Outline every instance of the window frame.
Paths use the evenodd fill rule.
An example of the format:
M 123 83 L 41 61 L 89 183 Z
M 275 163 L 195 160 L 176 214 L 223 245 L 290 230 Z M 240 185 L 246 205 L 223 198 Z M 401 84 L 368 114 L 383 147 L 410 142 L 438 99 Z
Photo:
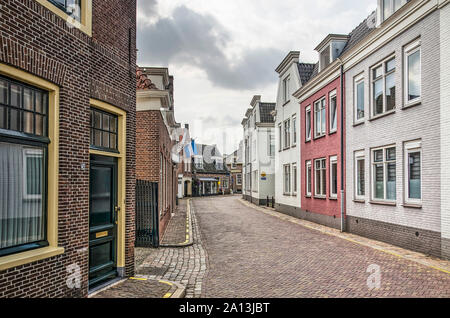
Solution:
M 366 114 L 365 107 L 365 79 L 364 74 L 361 74 L 354 77 L 354 122 L 355 124 L 360 123 L 365 121 Z M 358 119 L 358 90 L 358 86 L 362 83 L 363 85 L 363 115 L 362 117 Z
M 404 170 L 403 174 L 404 182 L 404 203 L 407 204 L 422 205 L 423 195 L 423 161 L 422 140 L 416 140 L 414 141 L 404 142 Z M 409 153 L 416 153 L 420 153 L 420 190 L 421 198 L 419 199 L 409 198 Z
M 242 173 L 237 173 L 236 176 L 236 185 L 240 185 L 238 186 L 242 185 Z
M 371 184 L 371 201 L 376 202 L 395 203 L 397 200 L 397 183 L 398 185 L 397 178 L 398 177 L 397 168 L 398 159 L 397 152 L 397 148 L 395 144 L 391 144 L 391 145 L 374 148 L 373 147 L 370 151 L 371 176 L 370 180 Z M 395 163 L 395 167 L 396 171 L 395 180 L 396 187 L 395 188 L 395 199 L 387 199 L 387 187 L 388 177 L 387 179 L 388 170 L 387 168 L 389 163 Z M 376 189 L 375 188 L 375 181 L 376 175 L 375 170 L 377 164 L 383 164 L 383 199 L 375 198 Z M 388 160 L 386 155 L 387 149 L 390 149 L 394 147 L 395 151 L 396 159 L 394 160 Z M 383 150 L 383 158 L 381 162 L 374 162 L 374 153 L 379 150 Z
M 337 92 L 338 91 L 334 90 L 329 93 L 329 100 L 328 104 L 329 110 L 329 133 L 330 134 L 337 132 L 338 124 L 339 120 L 338 119 L 338 107 Z M 334 97 L 336 100 L 335 105 L 336 111 L 335 109 L 336 115 L 336 127 L 332 128 L 332 117 L 331 119 L 332 113 L 331 108 L 332 104 L 331 101 Z
M 312 131 L 312 120 L 311 105 L 308 105 L 305 109 L 305 142 L 311 141 Z M 308 131 L 308 124 L 309 126 L 309 132 Z M 308 113 L 309 115 L 309 121 L 308 118 Z M 308 132 L 309 134 L 309 138 L 308 136 Z
M 355 151 L 354 154 L 354 196 L 355 200 L 365 200 L 366 196 L 366 180 L 365 176 L 366 172 L 366 165 L 365 167 L 366 162 L 365 158 L 365 154 L 364 150 L 359 150 L 361 151 Z M 360 160 L 364 161 L 364 181 L 363 185 L 364 191 L 364 195 L 359 195 L 358 192 L 359 176 L 358 165 L 358 161 L 362 161 Z
M 306 167 L 305 179 L 306 181 L 306 187 L 305 192 L 307 197 L 311 197 L 312 195 L 312 179 L 313 173 L 312 168 L 312 164 L 311 160 L 307 160 L 305 165 Z M 309 192 L 308 190 L 309 187 Z M 309 175 L 308 173 L 309 171 Z
M 390 75 L 397 73 L 397 58 L 395 54 L 390 55 L 370 68 L 370 118 L 373 119 L 395 112 L 398 102 L 395 95 L 395 104 L 392 110 L 387 110 L 387 105 L 386 82 L 386 78 Z M 383 108 L 382 112 L 378 114 L 373 114 L 376 108 L 375 95 L 375 88 L 374 90 L 375 83 L 380 80 L 382 81 L 383 103 Z M 386 66 L 391 60 L 395 60 L 395 67 L 391 71 L 386 71 Z M 382 74 L 376 78 L 373 77 L 375 69 L 379 68 L 380 66 L 382 70 Z M 398 92 L 396 79 L 394 74 L 396 93 Z
M 327 165 L 326 158 L 319 158 L 314 160 L 314 193 L 315 193 L 314 197 L 321 198 L 326 198 L 327 193 L 326 188 L 327 190 Z M 320 166 L 319 171 L 320 176 L 319 180 L 316 180 L 316 174 L 317 170 L 316 165 L 317 162 L 320 162 Z M 318 185 L 321 191 L 322 189 L 321 193 L 317 193 L 318 187 Z M 323 187 L 323 182 L 325 179 L 325 187 Z M 322 163 L 324 162 L 325 164 Z
M 381 5 L 381 18 L 382 22 L 383 22 L 390 18 L 396 12 L 405 4 L 407 3 L 407 0 L 398 0 L 400 1 L 399 6 L 398 8 L 395 8 L 395 0 L 386 0 L 389 1 L 389 13 L 386 17 L 385 12 L 385 5 L 384 0 L 382 0 L 380 1 Z
M 297 163 L 292 163 L 291 166 L 291 181 L 292 183 L 291 188 L 291 192 L 293 196 L 296 196 L 298 192 L 298 181 L 297 174 Z
M 291 165 L 289 164 L 284 164 L 283 167 L 283 195 L 287 196 L 290 195 L 291 195 Z
M 274 157 L 275 155 L 275 136 L 273 132 L 269 130 L 267 131 L 268 141 L 268 156 L 270 157 Z
M 28 148 L 27 150 L 26 148 L 22 150 L 23 162 L 23 176 L 22 174 L 23 180 L 23 196 L 24 200 L 42 200 L 42 192 L 47 192 L 42 189 L 40 194 L 28 194 L 28 186 L 27 179 L 28 181 L 27 170 L 27 159 L 30 157 L 35 157 L 40 155 L 43 161 L 43 168 L 42 175 L 44 176 L 43 181 L 42 187 L 45 187 L 46 183 L 47 183 L 46 178 L 46 148 L 39 149 L 33 148 L 35 149 Z M 45 201 L 45 197 L 44 199 L 43 203 Z
M 297 144 L 297 123 L 297 116 L 295 113 L 292 117 L 291 121 L 292 137 L 292 146 L 296 146 Z
M 337 199 L 339 189 L 338 186 L 338 163 L 337 156 L 331 156 L 329 159 L 329 197 L 332 199 Z M 333 174 L 333 170 L 332 168 L 333 164 L 336 164 L 336 177 L 335 175 L 336 181 L 336 193 L 333 193 L 332 188 L 333 181 L 333 177 L 332 172 Z
M 283 122 L 284 134 L 283 133 L 284 144 L 284 150 L 288 149 L 290 148 L 291 136 L 290 137 L 291 130 L 290 117 Z
M 421 39 L 419 38 L 404 47 L 403 51 L 403 67 L 404 71 L 403 76 L 404 81 L 403 84 L 403 107 L 407 107 L 415 105 L 421 103 L 423 90 L 422 89 L 422 58 Z M 419 51 L 419 72 L 420 70 L 419 79 L 419 84 L 420 96 L 415 99 L 409 100 L 409 69 L 408 60 L 409 56 Z
M 277 151 L 282 151 L 283 149 L 283 127 L 282 123 L 280 123 L 278 124 L 279 138 L 279 150 Z
M 283 103 L 286 104 L 290 101 L 290 75 L 287 75 L 283 80 Z
M 92 114 L 96 112 L 101 114 L 101 121 L 100 128 L 95 128 L 93 123 L 91 122 L 89 127 L 91 135 L 90 138 L 90 149 L 109 152 L 118 153 L 119 151 L 119 146 L 118 142 L 119 138 L 119 117 L 115 114 L 104 111 L 95 107 L 90 107 L 90 119 L 92 122 Z M 103 129 L 103 114 L 109 117 L 115 119 L 115 132 L 111 131 L 111 127 L 109 124 L 109 130 Z M 103 134 L 108 132 L 108 141 L 110 145 L 112 135 L 115 138 L 115 142 L 116 146 L 115 148 L 105 147 L 103 145 Z M 91 140 L 96 137 L 92 133 L 96 131 L 101 131 L 101 140 L 102 146 L 95 145 Z
M 325 96 L 314 102 L 314 138 L 318 138 L 322 137 L 326 135 L 327 125 L 325 121 L 325 126 L 322 121 L 323 117 L 324 117 L 326 122 L 327 115 L 326 112 L 327 105 L 326 98 Z M 320 133 L 317 133 L 317 118 L 316 116 L 318 112 L 320 114 L 319 119 L 320 117 Z M 319 112 L 317 111 L 316 106 L 318 105 L 320 104 Z M 322 116 L 322 111 L 325 111 L 325 116 Z M 324 131 L 322 131 L 322 127 L 325 127 Z M 324 102 L 323 106 L 322 102 Z

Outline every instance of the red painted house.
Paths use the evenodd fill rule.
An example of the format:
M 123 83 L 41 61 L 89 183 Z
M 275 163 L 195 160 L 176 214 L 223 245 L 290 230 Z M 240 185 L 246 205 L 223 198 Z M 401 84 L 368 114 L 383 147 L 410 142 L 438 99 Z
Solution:
M 344 91 L 341 66 L 339 58 L 347 50 L 354 46 L 360 39 L 357 28 L 348 35 L 329 34 L 315 49 L 319 54 L 319 60 L 311 74 L 300 74 L 304 77 L 308 77 L 306 83 L 293 95 L 300 100 L 301 127 L 300 132 L 301 170 L 301 208 L 300 217 L 318 223 L 337 228 L 344 228 L 341 216 L 346 214 L 340 202 L 346 198 L 342 194 L 346 184 L 341 184 L 342 177 L 345 173 L 345 159 L 342 151 L 345 147 L 345 141 L 342 129 L 346 125 L 342 121 L 344 117 L 341 114 L 343 100 L 342 95 Z

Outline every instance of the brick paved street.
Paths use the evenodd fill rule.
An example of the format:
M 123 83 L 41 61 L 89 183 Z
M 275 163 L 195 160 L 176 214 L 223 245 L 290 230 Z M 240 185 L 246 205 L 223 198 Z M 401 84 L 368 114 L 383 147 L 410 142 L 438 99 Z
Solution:
M 330 236 L 263 213 L 241 203 L 238 196 L 198 198 L 192 201 L 196 220 L 201 230 L 201 237 L 208 261 L 208 271 L 202 290 L 202 297 L 450 297 L 450 275 L 432 268 L 336 237 Z M 381 289 L 368 290 L 367 281 L 370 274 L 366 272 L 371 263 L 381 267 Z M 161 260 L 162 265 L 175 267 L 170 262 Z M 174 251 L 167 254 L 166 259 L 173 259 Z M 178 253 L 190 254 L 179 249 Z M 172 273 L 172 278 L 179 274 Z

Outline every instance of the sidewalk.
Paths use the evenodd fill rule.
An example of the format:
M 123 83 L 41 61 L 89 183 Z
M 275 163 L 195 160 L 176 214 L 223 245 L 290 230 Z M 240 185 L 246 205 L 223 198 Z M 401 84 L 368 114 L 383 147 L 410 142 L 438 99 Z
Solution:
M 193 244 L 192 227 L 191 216 L 190 199 L 181 199 L 178 206 L 177 210 L 175 214 L 170 221 L 161 240 L 160 247 L 184 247 L 189 246 Z
M 343 233 L 336 229 L 294 217 L 278 212 L 274 209 L 261 206 L 257 206 L 241 198 L 238 200 L 243 204 L 265 213 L 284 220 L 288 222 L 294 223 L 312 230 L 321 232 L 325 234 L 335 236 L 353 243 L 366 246 L 392 255 L 396 257 L 406 259 L 437 270 L 445 273 L 450 274 L 450 261 L 448 261 L 409 250 L 386 243 L 374 240 L 346 232 Z

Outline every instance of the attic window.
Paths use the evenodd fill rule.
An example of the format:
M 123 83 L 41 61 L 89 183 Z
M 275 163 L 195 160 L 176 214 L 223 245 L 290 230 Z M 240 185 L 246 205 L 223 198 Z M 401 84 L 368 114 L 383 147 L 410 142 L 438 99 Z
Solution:
M 322 70 L 326 68 L 330 63 L 330 45 L 328 45 L 321 51 L 320 56 L 320 70 Z
M 383 15 L 382 20 L 384 21 L 387 19 L 394 13 L 403 5 L 407 2 L 409 1 L 407 0 L 382 0 L 382 13 Z

